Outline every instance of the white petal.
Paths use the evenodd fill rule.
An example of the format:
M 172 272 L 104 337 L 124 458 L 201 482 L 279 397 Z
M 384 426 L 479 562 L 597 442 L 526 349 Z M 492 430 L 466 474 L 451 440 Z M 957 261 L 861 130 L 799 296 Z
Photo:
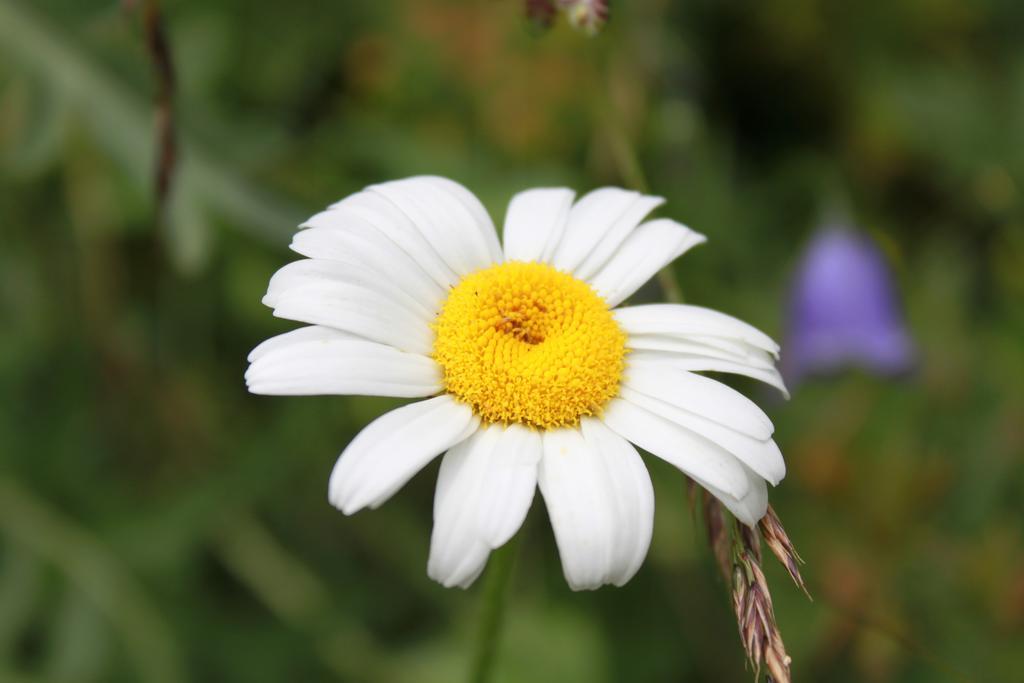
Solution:
M 780 347 L 772 339 L 756 328 L 729 315 L 710 309 L 691 305 L 673 304 L 650 304 L 617 309 L 614 315 L 625 331 L 630 334 L 645 335 L 656 334 L 682 337 L 701 336 L 740 341 L 776 355 Z
M 433 184 L 441 191 L 446 192 L 467 210 L 472 220 L 485 242 L 492 261 L 499 264 L 503 259 L 503 254 L 494 223 L 479 199 L 469 190 L 458 182 L 439 176 L 420 176 L 419 178 Z
M 743 340 L 705 334 L 690 334 L 685 337 L 688 341 L 713 347 L 742 358 L 755 361 L 762 360 L 774 365 L 775 359 L 774 352 L 758 347 Z
M 575 429 L 555 429 L 543 434 L 544 454 L 541 461 L 538 482 L 546 503 L 558 546 L 565 577 L 572 590 L 593 589 L 608 583 L 622 585 L 634 574 L 646 553 L 653 521 L 653 492 L 648 475 L 637 452 L 595 420 L 584 428 L 586 436 Z
M 409 219 L 452 271 L 461 277 L 494 264 L 495 260 L 490 253 L 488 242 L 468 211 L 450 194 L 439 190 L 435 184 L 421 178 L 411 178 L 370 186 L 367 190 L 387 199 Z
M 628 349 L 658 351 L 709 357 L 741 363 L 754 367 L 769 370 L 775 368 L 775 359 L 769 352 L 738 340 L 700 335 L 675 336 L 668 334 L 630 334 L 627 343 Z M 624 309 L 616 309 L 615 314 L 619 311 Z
M 595 464 L 597 457 L 576 429 L 567 428 L 546 431 L 543 435 L 544 453 L 540 464 L 538 482 L 547 507 L 558 547 L 565 578 L 572 590 L 593 589 L 605 584 L 610 572 L 614 531 L 613 511 L 609 503 L 609 493 L 606 489 L 603 472 Z
M 588 417 L 581 420 L 581 430 L 584 438 L 601 460 L 606 472 L 606 481 L 613 495 L 615 534 L 612 547 L 613 555 L 609 578 L 610 582 L 620 586 L 630 580 L 642 565 L 650 545 L 653 530 L 654 512 L 654 493 L 649 473 L 639 454 L 632 445 L 597 419 Z
M 377 193 L 364 191 L 351 195 L 331 206 L 329 210 L 313 217 L 305 224 L 314 227 L 327 227 L 344 228 L 360 221 L 375 228 L 407 253 L 445 292 L 460 280 L 460 276 L 454 272 L 416 226 L 393 202 Z
M 439 472 L 434 501 L 434 517 L 427 571 L 429 577 L 447 587 L 457 586 L 468 587 L 481 573 L 492 550 L 478 532 L 477 506 L 479 502 L 479 486 L 486 463 L 493 455 L 497 432 L 484 426 L 463 442 L 450 449 L 443 458 Z
M 499 547 L 508 541 L 522 525 L 531 504 L 537 484 L 537 466 L 543 452 L 540 433 L 518 424 L 511 424 L 503 429 L 494 427 L 500 434 L 491 460 L 485 470 L 480 492 L 479 532 L 491 548 Z
M 643 224 L 630 234 L 617 251 L 589 281 L 597 293 L 604 298 L 610 307 L 616 306 L 636 291 L 662 268 L 691 248 L 706 241 L 705 237 L 674 221 L 667 219 L 658 219 Z
M 310 341 L 331 340 L 344 338 L 351 339 L 363 339 L 362 337 L 330 328 L 319 326 L 304 326 L 286 333 L 269 338 L 257 346 L 249 353 L 247 360 L 252 363 L 269 353 L 301 341 Z
M 744 470 L 749 483 L 747 495 L 737 498 L 700 480 L 698 482 L 725 505 L 725 506 L 739 521 L 753 528 L 766 513 L 768 502 L 768 494 L 766 482 L 744 465 Z
M 526 516 L 536 488 L 537 466 L 541 453 L 540 435 L 518 424 L 506 428 L 490 424 L 447 453 L 442 461 L 435 498 L 434 519 L 428 575 L 446 586 L 467 586 L 479 575 L 491 550 L 504 544 L 518 530 Z
M 743 375 L 766 383 L 776 388 L 788 399 L 789 394 L 781 374 L 772 366 L 766 368 L 762 366 L 707 354 L 663 351 L 655 350 L 634 350 L 629 353 L 628 362 L 629 366 L 645 364 L 661 364 L 691 372 L 719 372 Z
M 348 222 L 346 228 L 322 227 L 311 227 L 298 231 L 294 236 L 290 246 L 296 252 L 310 258 L 331 260 L 349 264 L 359 264 L 391 280 L 404 291 L 423 305 L 428 310 L 437 312 L 448 294 L 422 268 L 415 259 L 375 228 L 361 220 Z
M 583 196 L 571 209 L 564 234 L 555 249 L 551 262 L 556 268 L 568 272 L 573 272 L 640 195 L 635 192 L 613 187 L 607 187 L 594 190 Z
M 634 364 L 624 375 L 622 384 L 675 407 L 701 416 L 759 440 L 766 440 L 770 438 L 774 430 L 771 420 L 755 403 L 734 389 L 713 379 L 667 366 L 655 366 L 648 364 Z
M 602 268 L 649 213 L 665 202 L 664 198 L 655 196 L 637 196 L 633 203 L 609 228 L 607 232 L 596 245 L 593 250 L 575 270 L 574 275 L 578 278 L 587 280 L 592 277 Z
M 786 471 L 785 463 L 779 448 L 773 440 L 758 440 L 685 410 L 681 410 L 664 402 L 623 386 L 620 390 L 620 395 L 623 399 L 663 417 L 684 428 L 711 441 L 732 454 L 763 478 L 776 485 L 784 478 Z
M 511 199 L 506 214 L 503 233 L 505 259 L 529 262 L 547 262 L 551 257 L 563 234 L 575 193 L 568 188 L 537 188 L 518 193 Z
M 428 355 L 432 352 L 434 334 L 423 314 L 410 308 L 383 291 L 380 286 L 322 279 L 297 286 L 290 284 L 277 289 L 272 280 L 273 291 L 264 301 L 273 307 L 275 316 L 315 325 L 327 326 L 406 351 Z
M 654 455 L 663 459 L 694 478 L 707 483 L 737 498 L 745 496 L 749 485 L 741 464 L 733 455 L 705 438 L 701 437 L 646 409 L 620 398 L 615 398 L 607 403 L 601 417 L 602 421 L 621 436 Z
M 279 335 L 254 350 L 250 357 L 256 356 L 244 376 L 250 391 L 257 394 L 294 395 L 346 394 L 404 397 L 421 397 L 434 395 L 442 390 L 442 370 L 432 359 L 422 355 L 402 352 L 390 346 L 359 339 L 340 331 L 315 326 L 303 328 Z
M 272 276 L 263 303 L 274 308 L 278 302 L 293 292 L 309 286 L 331 285 L 352 286 L 374 290 L 394 303 L 419 316 L 423 323 L 428 325 L 436 315 L 437 309 L 429 307 L 421 300 L 399 285 L 385 272 L 378 272 L 358 263 L 345 263 L 323 259 L 304 259 L 284 265 Z
M 367 506 L 374 508 L 382 504 L 433 458 L 470 436 L 478 427 L 479 421 L 470 408 L 447 394 L 401 407 L 379 417 L 362 430 L 342 453 L 331 474 L 329 485 L 329 502 L 347 514 L 351 514 Z

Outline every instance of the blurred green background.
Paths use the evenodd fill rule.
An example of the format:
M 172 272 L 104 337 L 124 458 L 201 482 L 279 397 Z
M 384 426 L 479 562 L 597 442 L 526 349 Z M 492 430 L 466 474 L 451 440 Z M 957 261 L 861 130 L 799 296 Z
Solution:
M 790 471 L 771 498 L 805 560 L 812 604 L 769 559 L 768 576 L 797 681 L 1012 681 L 1024 679 L 1024 210 L 1024 5 L 1018 0 L 637 0 L 612 2 L 612 22 L 594 39 L 559 22 L 548 32 L 531 25 L 517 0 L 393 0 L 366 2 L 176 1 L 162 7 L 177 77 L 178 166 L 162 222 L 154 198 L 156 80 L 143 33 L 144 0 L 0 0 L 0 590 L 0 681 L 360 681 L 446 683 L 465 678 L 479 615 L 480 583 L 466 592 L 442 589 L 425 576 L 436 462 L 380 510 L 345 518 L 326 503 L 326 479 L 338 453 L 361 426 L 395 402 L 346 397 L 268 398 L 245 393 L 245 354 L 265 337 L 292 328 L 258 303 L 271 274 L 291 258 L 286 243 L 297 222 L 368 183 L 419 173 L 448 174 L 477 192 L 499 224 L 510 195 L 531 185 L 564 184 L 580 189 L 636 182 L 632 144 L 652 190 L 669 198 L 663 212 L 709 235 L 709 243 L 674 265 L 687 300 L 730 312 L 781 337 L 786 286 L 803 244 L 826 212 L 839 207 L 880 241 L 892 259 L 921 358 L 916 375 L 896 383 L 852 372 L 800 386 L 788 403 L 752 383 L 735 383 L 768 408 Z M 575 594 L 564 583 L 543 506 L 536 502 L 521 537 L 497 681 L 749 681 L 727 596 L 677 471 L 649 458 L 657 496 L 655 536 L 647 563 L 627 587 Z

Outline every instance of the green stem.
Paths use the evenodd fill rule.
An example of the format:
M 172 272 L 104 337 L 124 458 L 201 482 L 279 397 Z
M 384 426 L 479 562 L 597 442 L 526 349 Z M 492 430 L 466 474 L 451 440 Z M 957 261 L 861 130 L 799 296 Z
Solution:
M 620 176 L 625 184 L 635 190 L 645 193 L 649 191 L 649 185 L 634 144 L 626 132 L 620 117 L 613 107 L 610 96 L 608 100 L 607 126 L 609 134 L 608 143 Z
M 626 130 L 612 97 L 607 94 L 611 84 L 606 82 L 602 108 L 606 113 L 607 138 L 611 153 L 623 183 L 629 188 L 644 193 L 650 193 L 650 188 L 635 145 Z M 671 303 L 682 303 L 683 298 L 680 286 L 670 264 L 657 273 L 658 282 L 662 289 L 666 300 Z
M 493 677 L 498 647 L 502 631 L 510 581 L 513 569 L 517 541 L 514 539 L 493 553 L 484 583 L 479 633 L 469 677 L 470 683 L 488 683 Z
M 666 301 L 673 303 L 683 303 L 683 298 L 680 286 L 673 270 L 670 264 L 658 272 L 657 276 L 659 284 L 663 291 Z

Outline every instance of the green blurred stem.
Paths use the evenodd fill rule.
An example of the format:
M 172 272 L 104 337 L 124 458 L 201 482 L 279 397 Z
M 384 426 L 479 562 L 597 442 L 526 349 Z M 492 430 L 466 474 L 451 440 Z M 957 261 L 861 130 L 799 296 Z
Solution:
M 645 193 L 649 192 L 649 185 L 634 144 L 630 139 L 620 118 L 614 108 L 608 106 L 608 127 L 610 134 L 608 140 L 611 152 L 623 182 L 632 189 Z
M 611 154 L 623 183 L 629 188 L 646 194 L 650 192 L 650 187 L 635 145 L 628 133 L 613 100 L 609 93 L 605 92 L 603 109 L 606 113 L 607 140 Z M 682 303 L 683 299 L 681 290 L 670 263 L 656 275 L 667 301 L 673 303 Z M 610 90 L 610 83 L 606 83 L 606 90 Z
M 674 272 L 670 265 L 662 269 L 657 275 L 659 284 L 662 288 L 666 300 L 671 303 L 682 303 L 683 301 L 681 290 Z
M 514 538 L 503 547 L 497 550 L 492 556 L 483 587 L 482 606 L 478 639 L 468 680 L 472 683 L 487 683 L 493 679 L 498 647 L 505 619 L 505 611 L 518 540 Z

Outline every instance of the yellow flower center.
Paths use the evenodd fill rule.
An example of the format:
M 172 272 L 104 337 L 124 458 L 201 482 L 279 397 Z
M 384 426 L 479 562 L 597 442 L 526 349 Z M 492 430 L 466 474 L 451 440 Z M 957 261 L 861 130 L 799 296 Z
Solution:
M 576 424 L 582 416 L 597 414 L 608 400 L 616 395 L 624 363 L 626 337 L 601 298 L 586 283 L 543 263 L 507 262 L 470 274 L 452 289 L 435 322 L 436 338 L 433 357 L 443 367 L 446 390 L 471 407 L 487 422 L 517 422 L 544 429 Z

